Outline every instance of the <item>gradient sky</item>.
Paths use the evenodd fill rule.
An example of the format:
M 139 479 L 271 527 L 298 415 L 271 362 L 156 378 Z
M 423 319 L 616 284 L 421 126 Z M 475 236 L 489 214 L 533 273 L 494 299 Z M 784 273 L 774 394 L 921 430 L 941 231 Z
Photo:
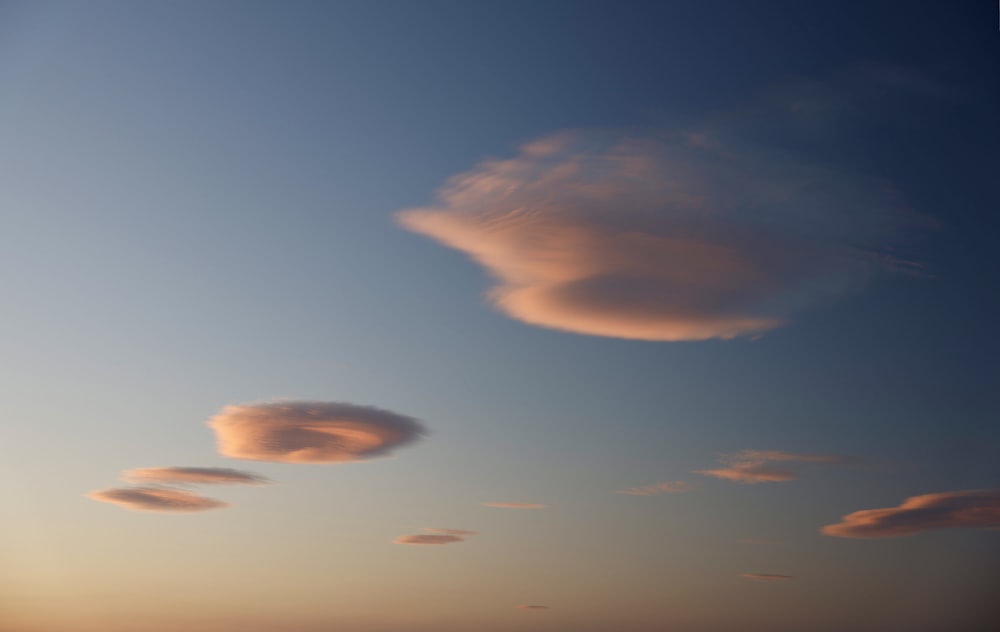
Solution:
M 322 2 L 0 2 L 0 310 L 0 632 L 459 632 L 654 632 L 914 632 L 991 630 L 1000 618 L 993 587 L 1000 584 L 1000 382 L 997 279 L 1000 36 L 995 2 L 505 2 L 371 1 Z M 317 439 L 296 420 L 345 414 L 354 425 L 345 442 L 296 453 L 288 446 Z

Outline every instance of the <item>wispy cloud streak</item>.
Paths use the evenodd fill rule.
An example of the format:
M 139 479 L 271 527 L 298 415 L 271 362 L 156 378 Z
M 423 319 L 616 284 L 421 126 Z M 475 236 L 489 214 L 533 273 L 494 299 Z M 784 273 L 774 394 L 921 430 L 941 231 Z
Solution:
M 744 573 L 740 576 L 749 580 L 764 582 L 777 582 L 786 581 L 794 578 L 794 576 L 778 574 L 758 573 Z
M 683 493 L 692 491 L 692 485 L 684 481 L 675 481 L 671 482 L 663 482 L 645 486 L 622 489 L 615 492 L 621 494 L 645 496 L 674 493 Z
M 148 467 L 128 470 L 122 473 L 122 478 L 125 482 L 143 484 L 231 484 L 264 485 L 272 482 L 267 478 L 253 473 L 227 468 L 193 467 Z
M 847 538 L 878 538 L 908 536 L 932 530 L 951 528 L 1000 528 L 1000 490 L 969 490 L 921 495 L 908 498 L 896 507 L 856 511 L 844 516 L 841 522 L 823 527 L 821 531 L 824 535 Z
M 412 545 L 445 545 L 465 541 L 467 537 L 480 534 L 476 531 L 446 528 L 426 527 L 421 530 L 427 533 L 421 534 L 405 535 L 397 537 L 393 542 L 397 544 Z
M 780 451 L 744 450 L 734 454 L 720 456 L 719 460 L 725 467 L 703 470 L 694 470 L 695 473 L 740 483 L 748 484 L 789 481 L 797 478 L 797 472 L 790 468 L 778 468 L 769 464 L 775 462 L 788 463 L 792 462 L 805 463 L 843 464 L 857 462 L 853 457 L 833 455 L 799 454 Z

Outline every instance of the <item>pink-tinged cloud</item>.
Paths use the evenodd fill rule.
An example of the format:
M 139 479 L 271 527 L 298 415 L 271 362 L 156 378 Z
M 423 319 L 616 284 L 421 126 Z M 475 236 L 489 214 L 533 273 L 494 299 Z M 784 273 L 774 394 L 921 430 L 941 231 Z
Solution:
M 400 211 L 396 217 L 403 227 L 463 253 L 486 269 L 496 282 L 487 295 L 494 306 L 513 319 L 541 327 L 587 335 L 658 341 L 680 341 L 753 337 L 786 324 L 798 314 L 865 285 L 875 273 L 909 267 L 888 254 L 894 240 L 911 223 L 884 183 L 841 171 L 711 131 L 664 133 L 565 132 L 525 145 L 514 158 L 489 160 L 448 180 L 431 206 Z
M 838 464 L 849 463 L 858 460 L 851 457 L 836 455 L 799 454 L 780 451 L 745 450 L 731 455 L 722 455 L 719 459 L 726 467 L 693 471 L 696 473 L 744 484 L 790 481 L 796 478 L 797 474 L 794 470 L 787 468 L 777 468 L 768 464 L 772 462 L 792 462 Z
M 476 531 L 457 529 L 435 528 L 426 527 L 422 530 L 429 533 L 462 536 L 468 536 L 479 535 L 480 533 Z
M 516 606 L 517 609 L 528 610 L 541 611 L 548 610 L 550 606 L 540 605 L 533 605 L 525 604 Z
M 412 443 L 426 433 L 419 420 L 373 407 L 335 402 L 283 401 L 271 403 L 227 406 L 208 422 L 216 433 L 219 451 L 224 456 L 241 459 L 295 463 L 335 463 L 365 460 L 390 454 L 394 449 Z
M 463 537 L 455 535 L 421 534 L 415 535 L 406 535 L 397 537 L 393 542 L 397 544 L 416 545 L 443 545 L 465 541 Z
M 195 493 L 181 490 L 157 487 L 136 487 L 132 488 L 113 488 L 94 491 L 85 496 L 97 501 L 115 504 L 129 510 L 172 513 L 187 513 L 198 512 L 228 507 L 230 504 L 214 499 L 205 497 Z
M 786 581 L 794 578 L 794 576 L 778 574 L 756 573 L 744 573 L 740 576 L 746 579 L 763 582 L 775 582 Z
M 262 485 L 269 484 L 271 480 L 253 473 L 227 468 L 189 467 L 148 467 L 134 469 L 123 472 L 121 479 L 129 483 L 146 484 L 233 484 Z
M 691 491 L 693 488 L 690 484 L 684 481 L 674 481 L 672 482 L 664 482 L 645 486 L 622 489 L 615 492 L 623 494 L 646 496 L 673 493 L 683 493 Z
M 479 532 L 459 529 L 437 528 L 426 527 L 422 529 L 426 534 L 405 535 L 397 537 L 393 542 L 397 544 L 422 545 L 442 545 L 465 541 L 466 536 L 479 535 Z
M 820 532 L 829 536 L 849 538 L 878 538 L 906 536 L 937 529 L 954 528 L 1000 528 L 1000 490 L 971 490 L 921 495 L 908 498 L 897 507 L 856 511 L 842 517 L 842 522 L 823 527 Z
M 482 506 L 497 508 L 518 509 L 538 509 L 545 508 L 546 505 L 538 503 L 507 502 L 506 502 L 483 502 Z

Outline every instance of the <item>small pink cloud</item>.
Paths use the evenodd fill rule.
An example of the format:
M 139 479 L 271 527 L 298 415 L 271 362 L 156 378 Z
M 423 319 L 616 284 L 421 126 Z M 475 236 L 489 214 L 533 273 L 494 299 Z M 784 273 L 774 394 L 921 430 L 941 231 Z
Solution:
M 516 606 L 517 609 L 541 611 L 548 610 L 550 606 L 542 605 L 530 605 L 526 604 L 524 605 L 520 605 Z
M 794 578 L 794 576 L 778 574 L 756 573 L 744 573 L 740 576 L 746 579 L 763 582 L 777 582 L 786 581 Z
M 921 495 L 908 498 L 898 507 L 864 510 L 858 511 L 845 515 L 840 523 L 823 527 L 820 532 L 827 536 L 850 538 L 877 538 L 907 536 L 936 529 L 955 528 L 1000 528 L 1000 490 L 971 490 Z
M 122 480 L 130 483 L 181 484 L 237 484 L 260 485 L 271 483 L 267 478 L 253 473 L 227 468 L 193 467 L 147 467 L 128 470 L 122 473 Z
M 116 504 L 128 510 L 173 513 L 190 513 L 228 507 L 228 503 L 183 490 L 155 487 L 136 487 L 132 488 L 115 488 L 98 490 L 85 495 L 96 501 Z
M 645 496 L 672 493 L 682 493 L 691 491 L 693 488 L 690 484 L 684 481 L 674 481 L 672 482 L 664 482 L 645 486 L 629 488 L 617 491 L 616 493 Z
M 772 462 L 793 462 L 838 464 L 854 462 L 858 459 L 837 455 L 799 454 L 779 451 L 744 450 L 731 455 L 722 455 L 719 460 L 726 466 L 719 468 L 693 471 L 697 473 L 739 483 L 750 484 L 766 482 L 778 482 L 794 480 L 798 474 L 793 470 L 788 468 L 777 468 L 768 464 Z
M 521 509 L 538 509 L 543 508 L 547 505 L 536 503 L 499 502 L 483 502 L 482 506 L 498 508 Z
M 442 545 L 465 541 L 467 536 L 479 535 L 480 532 L 460 529 L 438 528 L 425 527 L 422 530 L 426 532 L 425 534 L 406 535 L 397 537 L 393 542 L 397 544 L 420 545 Z
M 396 448 L 414 442 L 425 433 L 423 426 L 415 419 L 377 408 L 337 402 L 280 401 L 271 403 L 227 406 L 208 422 L 216 433 L 220 454 L 231 458 L 292 463 L 333 463 L 359 461 L 387 455 Z

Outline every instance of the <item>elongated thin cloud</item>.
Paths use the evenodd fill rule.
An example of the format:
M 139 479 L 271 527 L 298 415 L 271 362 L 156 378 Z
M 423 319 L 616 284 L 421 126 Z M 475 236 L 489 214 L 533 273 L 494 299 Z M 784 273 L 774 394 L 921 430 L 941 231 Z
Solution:
M 894 256 L 896 239 L 922 223 L 902 206 L 888 183 L 837 167 L 798 150 L 782 150 L 754 138 L 763 123 L 785 121 L 796 97 L 789 96 L 741 126 L 735 116 L 697 130 L 567 131 L 526 143 L 513 158 L 487 160 L 445 182 L 432 205 L 400 211 L 396 216 L 401 226 L 463 253 L 487 270 L 496 283 L 486 295 L 494 306 L 509 317 L 536 326 L 588 335 L 656 341 L 683 341 L 753 337 L 789 323 L 801 313 L 864 286 L 878 273 L 913 269 L 914 264 Z
M 443 545 L 465 541 L 466 537 L 470 536 L 479 535 L 479 532 L 467 530 L 443 528 L 426 527 L 421 530 L 427 533 L 423 534 L 405 535 L 397 537 L 393 542 L 397 544 L 418 545 Z
M 863 510 L 844 515 L 840 523 L 825 526 L 820 530 L 824 535 L 847 538 L 878 538 L 908 536 L 932 530 L 951 528 L 1000 528 L 1000 490 L 969 490 L 921 495 L 908 498 L 897 507 Z
M 538 509 L 545 508 L 546 505 L 538 503 L 508 502 L 483 502 L 482 506 L 497 508 L 518 509 Z
M 227 406 L 208 422 L 216 434 L 220 453 L 231 458 L 292 463 L 335 463 L 365 460 L 390 454 L 394 449 L 412 443 L 425 434 L 425 428 L 416 419 L 378 408 L 338 402 L 282 401 L 280 402 Z
M 520 605 L 516 606 L 517 609 L 528 610 L 548 610 L 550 606 L 542 605 L 530 605 L 526 604 L 524 605 Z
M 263 485 L 272 482 L 267 478 L 253 473 L 227 468 L 193 467 L 149 467 L 133 469 L 123 472 L 121 479 L 130 483 L 185 484 L 232 484 Z
M 416 535 L 406 535 L 397 537 L 393 542 L 397 544 L 416 545 L 443 545 L 465 541 L 463 537 L 455 535 L 418 534 Z
M 228 507 L 230 504 L 214 499 L 205 497 L 189 491 L 157 487 L 136 487 L 132 488 L 113 488 L 94 491 L 85 496 L 97 501 L 115 504 L 129 510 L 172 513 L 185 513 L 198 512 Z
M 778 574 L 758 573 L 744 573 L 740 576 L 753 581 L 770 582 L 775 582 L 786 581 L 794 578 L 794 576 Z
M 672 482 L 663 482 L 645 486 L 622 489 L 616 492 L 621 494 L 645 496 L 672 493 L 682 493 L 691 491 L 693 489 L 691 485 L 684 481 L 674 481 Z
M 797 475 L 795 470 L 785 467 L 779 468 L 769 464 L 773 462 L 790 462 L 838 464 L 856 462 L 855 458 L 837 455 L 798 454 L 780 451 L 745 450 L 731 455 L 722 455 L 719 459 L 726 467 L 693 471 L 696 473 L 744 484 L 789 481 L 795 479 Z

